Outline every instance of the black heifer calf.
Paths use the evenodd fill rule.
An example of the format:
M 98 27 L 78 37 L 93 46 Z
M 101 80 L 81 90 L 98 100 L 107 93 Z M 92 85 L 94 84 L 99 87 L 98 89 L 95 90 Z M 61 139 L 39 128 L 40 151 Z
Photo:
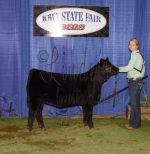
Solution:
M 112 75 L 118 73 L 118 68 L 117 68 L 111 64 L 108 60 L 108 58 L 104 59 L 106 60 L 101 59 L 97 64 L 88 71 L 86 73 L 76 74 L 65 74 L 53 73 L 35 69 L 32 69 L 29 74 L 26 88 L 27 90 L 27 104 L 29 108 L 28 119 L 28 128 L 30 132 L 33 132 L 32 128 L 35 117 L 36 117 L 38 123 L 42 130 L 45 130 L 45 128 L 42 117 L 42 110 L 44 103 L 52 105 L 58 107 L 65 107 L 78 105 L 82 105 L 83 113 L 83 121 L 84 125 L 89 127 L 90 128 L 94 128 L 92 120 L 92 115 L 93 105 L 97 103 L 100 99 L 101 89 L 102 84 Z

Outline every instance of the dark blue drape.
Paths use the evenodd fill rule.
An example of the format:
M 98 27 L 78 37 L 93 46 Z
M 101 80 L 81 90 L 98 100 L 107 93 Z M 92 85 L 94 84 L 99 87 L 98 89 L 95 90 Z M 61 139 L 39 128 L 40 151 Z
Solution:
M 21 78 L 21 37 L 21 33 L 20 28 L 21 30 L 20 13 L 20 1 L 16 0 L 13 1 L 3 0 L 1 1 L 0 2 L 0 98 L 2 99 L 0 102 L 0 106 L 2 110 L 2 116 L 6 117 L 19 115 L 19 114 L 21 110 L 21 102 L 20 104 L 21 94 L 20 84 Z
M 74 73 L 79 73 L 82 62 L 86 68 L 82 67 L 81 72 L 85 72 L 89 69 L 91 65 L 95 65 L 99 60 L 101 58 L 109 57 L 110 62 L 118 67 L 127 65 L 130 58 L 130 52 L 128 48 L 128 41 L 135 36 L 140 42 L 140 49 L 146 61 L 146 71 L 145 76 L 150 74 L 148 67 L 150 64 L 149 59 L 150 51 L 149 53 L 150 41 L 150 12 L 149 8 L 150 4 L 149 0 L 106 0 L 71 0 L 63 0 L 65 1 L 57 0 L 1 0 L 0 3 L 0 99 L 1 97 L 0 106 L 2 109 L 2 116 L 7 117 L 12 116 L 27 117 L 28 113 L 28 110 L 26 102 L 26 86 L 29 70 L 33 68 L 62 73 L 63 71 L 69 73 L 69 66 L 72 70 L 74 65 Z M 62 38 L 52 37 L 33 37 L 33 5 L 80 5 L 103 6 L 110 6 L 109 19 L 109 38 L 100 38 L 66 37 Z M 113 109 L 113 98 L 100 103 L 94 106 L 93 114 L 111 114 L 118 115 L 125 114 L 127 104 L 129 103 L 128 89 L 116 96 L 116 105 Z M 74 116 L 74 114 L 82 114 L 82 108 L 79 106 L 60 109 L 49 105 L 45 105 L 43 111 L 43 115 L 54 117 L 65 115 L 69 117 Z M 103 85 L 102 88 L 101 99 L 113 93 L 115 82 L 115 77 L 111 76 Z M 126 73 L 119 73 L 117 76 L 118 80 L 117 85 L 117 91 L 128 85 L 126 78 Z M 46 53 L 45 58 L 49 56 L 48 61 L 41 61 L 38 57 L 40 51 L 44 51 Z M 149 96 L 150 92 L 148 86 L 150 81 L 145 78 L 146 85 L 142 86 Z M 57 59 L 57 49 L 59 54 L 58 58 L 55 63 L 51 65 L 52 54 L 54 51 L 53 60 Z M 53 50 L 54 46 L 57 47 Z

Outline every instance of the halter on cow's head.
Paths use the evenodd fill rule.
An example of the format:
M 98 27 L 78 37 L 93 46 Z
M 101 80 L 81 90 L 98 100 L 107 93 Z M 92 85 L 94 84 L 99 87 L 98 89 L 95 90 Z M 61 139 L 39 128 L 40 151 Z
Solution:
M 98 66 L 97 65 L 98 71 L 99 69 L 101 74 L 104 78 L 105 76 L 105 79 L 108 79 L 111 75 L 116 74 L 118 73 L 119 69 L 110 63 L 108 57 L 104 60 L 105 59 L 100 59 L 99 63 L 97 64 Z

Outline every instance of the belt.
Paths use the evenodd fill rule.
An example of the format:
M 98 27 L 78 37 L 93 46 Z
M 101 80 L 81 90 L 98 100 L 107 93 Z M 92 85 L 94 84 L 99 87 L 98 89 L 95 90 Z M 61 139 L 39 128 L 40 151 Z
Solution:
M 141 79 L 143 78 L 128 78 L 128 82 L 131 81 Z

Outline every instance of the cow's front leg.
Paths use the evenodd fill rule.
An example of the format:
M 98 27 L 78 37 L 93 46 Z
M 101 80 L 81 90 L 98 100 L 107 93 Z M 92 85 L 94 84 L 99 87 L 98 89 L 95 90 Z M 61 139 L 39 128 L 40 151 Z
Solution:
M 37 122 L 39 126 L 42 130 L 46 130 L 44 124 L 42 116 L 42 112 L 43 106 L 45 104 L 41 103 L 40 107 L 38 109 L 36 116 Z
M 83 115 L 83 122 L 84 126 L 88 126 L 87 119 L 87 113 L 86 104 L 84 104 L 82 105 Z
M 93 108 L 93 104 L 91 104 L 87 103 L 86 106 L 87 112 L 86 117 L 87 115 L 86 120 L 87 118 L 86 123 L 87 123 L 89 128 L 92 129 L 94 129 L 94 127 L 92 119 Z

